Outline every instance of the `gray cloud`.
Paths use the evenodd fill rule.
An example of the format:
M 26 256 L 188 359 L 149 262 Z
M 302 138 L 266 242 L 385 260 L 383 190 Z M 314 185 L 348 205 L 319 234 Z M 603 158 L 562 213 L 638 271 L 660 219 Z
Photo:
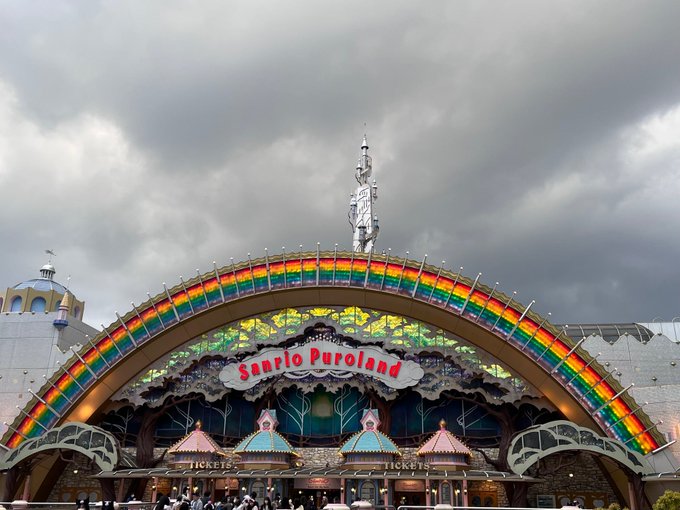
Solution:
M 8 286 L 38 273 L 44 248 L 54 248 L 59 280 L 70 274 L 76 294 L 88 302 L 87 319 L 107 323 L 146 295 L 212 265 L 282 247 L 351 245 L 346 210 L 365 121 L 381 194 L 378 204 L 382 230 L 378 247 L 463 267 L 468 275 L 483 272 L 486 284 L 499 280 L 504 291 L 518 290 L 523 303 L 536 298 L 539 312 L 551 311 L 556 322 L 632 321 L 679 315 L 679 207 L 675 197 L 680 184 L 680 70 L 676 64 L 680 41 L 676 28 L 680 7 L 676 2 L 619 3 L 469 2 L 342 2 L 307 2 L 288 4 L 257 2 L 203 2 L 198 6 L 169 2 L 3 4 L 0 14 L 0 174 L 0 238 L 9 249 L 0 270 L 0 281 Z

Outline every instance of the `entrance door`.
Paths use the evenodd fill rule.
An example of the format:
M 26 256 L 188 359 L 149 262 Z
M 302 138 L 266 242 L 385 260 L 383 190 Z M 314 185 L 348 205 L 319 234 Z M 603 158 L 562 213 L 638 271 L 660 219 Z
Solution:
M 469 505 L 473 507 L 498 507 L 498 497 L 496 491 L 480 491 L 472 490 L 468 492 L 469 500 Z
M 409 506 L 421 506 L 425 505 L 425 493 L 403 492 L 395 492 L 393 505 L 397 507 L 404 505 Z

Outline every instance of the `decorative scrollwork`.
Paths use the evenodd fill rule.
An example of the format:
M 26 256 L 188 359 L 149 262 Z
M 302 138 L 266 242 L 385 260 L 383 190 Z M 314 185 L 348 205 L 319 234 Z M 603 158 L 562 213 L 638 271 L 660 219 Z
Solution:
M 102 471 L 112 471 L 118 464 L 120 457 L 120 445 L 113 435 L 98 427 L 78 422 L 72 422 L 62 426 L 52 429 L 42 436 L 24 441 L 20 446 L 7 452 L 4 458 L 0 459 L 0 471 L 9 469 L 30 457 L 42 452 L 57 450 L 70 450 L 78 452 L 93 460 Z
M 565 451 L 586 451 L 610 458 L 634 472 L 641 474 L 650 474 L 653 470 L 642 455 L 627 448 L 622 442 L 599 435 L 590 429 L 582 427 L 568 421 L 560 420 L 537 426 L 531 427 L 516 435 L 511 443 L 508 455 L 508 463 L 513 472 L 520 475 L 541 459 L 550 455 Z

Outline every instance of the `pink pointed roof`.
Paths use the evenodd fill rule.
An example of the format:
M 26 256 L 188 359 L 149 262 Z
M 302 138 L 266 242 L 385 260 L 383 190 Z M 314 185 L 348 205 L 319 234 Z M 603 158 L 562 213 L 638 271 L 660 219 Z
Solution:
M 454 454 L 472 456 L 471 451 L 458 439 L 450 432 L 446 428 L 446 421 L 440 420 L 440 429 L 418 449 L 417 455 L 440 454 Z
M 201 423 L 199 420 L 196 424 L 196 428 L 183 438 L 168 449 L 168 453 L 172 454 L 185 453 L 214 453 L 222 456 L 226 455 L 213 439 L 206 433 L 201 430 Z

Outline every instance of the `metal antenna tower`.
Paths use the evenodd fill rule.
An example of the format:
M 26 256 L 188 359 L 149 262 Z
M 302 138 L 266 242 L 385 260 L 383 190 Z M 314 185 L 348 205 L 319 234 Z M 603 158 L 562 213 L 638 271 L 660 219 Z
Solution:
M 355 177 L 359 185 L 351 195 L 348 219 L 353 231 L 353 251 L 368 253 L 373 251 L 375 242 L 379 233 L 378 217 L 374 210 L 374 205 L 377 200 L 377 185 L 375 179 L 369 184 L 369 179 L 372 173 L 372 160 L 368 153 L 369 147 L 367 143 L 366 134 L 361 145 L 362 155 L 357 164 Z

